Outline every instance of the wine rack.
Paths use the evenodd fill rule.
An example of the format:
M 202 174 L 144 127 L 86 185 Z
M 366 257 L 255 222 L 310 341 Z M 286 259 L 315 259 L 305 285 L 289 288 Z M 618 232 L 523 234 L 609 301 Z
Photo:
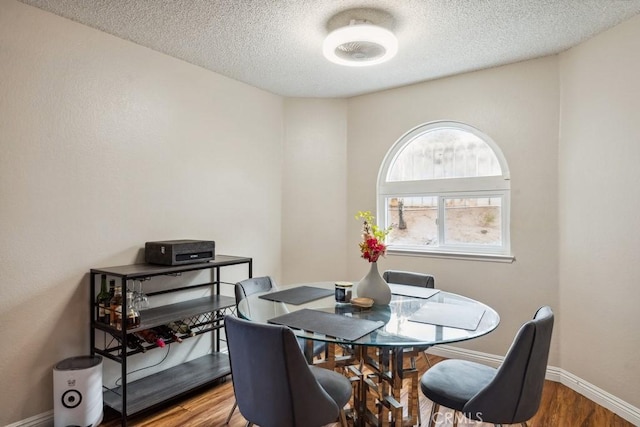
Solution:
M 221 352 L 221 330 L 224 326 L 224 315 L 235 310 L 235 299 L 221 294 L 221 284 L 232 284 L 221 280 L 221 273 L 224 267 L 246 264 L 248 272 L 247 277 L 252 277 L 252 258 L 222 255 L 217 255 L 213 261 L 175 266 L 165 266 L 146 264 L 138 264 L 90 269 L 90 355 L 98 354 L 121 365 L 122 386 L 105 389 L 103 395 L 105 405 L 121 414 L 121 426 L 126 426 L 128 417 L 186 393 L 196 388 L 214 383 L 230 374 L 229 356 Z M 119 328 L 99 322 L 97 318 L 98 306 L 96 302 L 98 277 L 104 275 L 121 281 L 122 289 L 126 289 L 128 280 L 146 280 L 160 276 L 179 276 L 182 272 L 209 270 L 211 280 L 201 283 L 180 285 L 147 294 L 150 298 L 157 294 L 175 293 L 207 286 L 211 289 L 210 296 L 196 298 L 142 310 L 139 327 L 126 329 L 124 315 Z M 131 382 L 127 382 L 127 357 L 152 350 L 158 345 L 143 343 L 137 348 L 127 348 L 127 335 L 140 331 L 168 324 L 174 321 L 183 321 L 191 333 L 175 333 L 181 341 L 207 333 L 212 334 L 213 351 L 209 354 Z M 99 343 L 96 330 L 105 332 Z M 122 308 L 123 313 L 127 311 L 126 300 Z M 165 343 L 169 344 L 174 341 L 170 339 Z

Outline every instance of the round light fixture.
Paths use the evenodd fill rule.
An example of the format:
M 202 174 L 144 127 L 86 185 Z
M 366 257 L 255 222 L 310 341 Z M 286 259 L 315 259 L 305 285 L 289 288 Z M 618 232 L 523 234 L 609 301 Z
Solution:
M 398 45 L 395 35 L 390 31 L 382 27 L 367 23 L 358 23 L 353 20 L 349 26 L 336 29 L 328 35 L 323 44 L 323 54 L 328 60 L 337 64 L 349 66 L 368 66 L 378 64 L 389 60 L 397 53 Z

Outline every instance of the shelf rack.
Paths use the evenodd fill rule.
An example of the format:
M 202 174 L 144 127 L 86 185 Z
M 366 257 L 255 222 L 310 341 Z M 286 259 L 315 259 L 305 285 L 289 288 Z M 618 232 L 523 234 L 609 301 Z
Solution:
M 173 266 L 166 266 L 146 264 L 136 264 L 102 268 L 91 268 L 90 273 L 90 355 L 99 354 L 120 364 L 122 373 L 122 386 L 105 390 L 103 396 L 105 405 L 120 413 L 122 426 L 126 426 L 128 417 L 174 398 L 181 396 L 194 389 L 217 381 L 230 374 L 230 366 L 228 356 L 220 352 L 220 331 L 224 326 L 224 314 L 235 307 L 235 298 L 220 295 L 221 284 L 226 282 L 221 281 L 221 269 L 225 267 L 246 264 L 248 271 L 248 278 L 252 277 L 252 258 L 223 255 L 217 255 L 213 261 Z M 211 287 L 211 295 L 147 309 L 141 312 L 141 323 L 139 327 L 126 329 L 124 315 L 120 329 L 97 321 L 96 288 L 99 276 L 104 275 L 114 279 L 120 279 L 123 292 L 127 287 L 127 280 L 147 280 L 153 277 L 172 275 L 179 276 L 182 272 L 209 270 L 211 278 L 208 282 L 174 287 L 160 291 L 148 293 L 150 297 L 161 294 L 177 292 L 204 287 Z M 132 382 L 127 382 L 127 357 L 144 351 L 139 349 L 128 349 L 126 345 L 127 334 L 167 324 L 178 319 L 186 322 L 197 336 L 206 333 L 214 333 L 214 352 Z M 102 346 L 96 346 L 96 330 L 105 331 L 105 337 L 111 337 L 110 341 Z M 145 352 L 158 346 L 151 344 L 143 346 Z M 123 302 L 123 313 L 127 311 L 126 298 Z M 180 339 L 188 339 L 191 335 L 182 335 Z

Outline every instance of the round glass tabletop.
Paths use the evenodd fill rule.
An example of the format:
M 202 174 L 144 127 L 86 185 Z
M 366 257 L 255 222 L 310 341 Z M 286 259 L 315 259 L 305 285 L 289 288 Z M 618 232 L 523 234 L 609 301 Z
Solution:
M 498 326 L 500 318 L 497 312 L 485 304 L 463 296 L 440 290 L 428 298 L 392 294 L 391 304 L 382 306 L 376 305 L 370 308 L 361 308 L 350 304 L 336 303 L 334 294 L 301 304 L 288 304 L 263 298 L 265 293 L 252 294 L 238 303 L 238 316 L 253 321 L 267 323 L 280 316 L 305 309 L 309 310 L 378 322 L 378 328 L 353 340 L 332 336 L 328 333 L 318 332 L 312 321 L 307 330 L 291 328 L 298 337 L 327 342 L 382 347 L 403 347 L 426 346 L 463 341 L 479 337 L 492 331 Z M 287 286 L 272 290 L 271 293 L 303 286 L 333 290 L 335 282 L 317 282 Z M 316 313 L 305 310 L 305 314 L 315 315 Z

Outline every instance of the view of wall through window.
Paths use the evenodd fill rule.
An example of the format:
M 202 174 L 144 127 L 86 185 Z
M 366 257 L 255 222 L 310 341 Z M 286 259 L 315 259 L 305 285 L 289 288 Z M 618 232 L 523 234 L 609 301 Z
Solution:
M 389 172 L 388 181 L 399 181 L 490 176 L 501 175 L 500 165 L 493 151 L 484 141 L 474 134 L 458 129 L 442 128 L 427 132 L 415 138 L 400 151 Z
M 502 241 L 501 232 L 501 197 L 489 197 L 487 198 L 451 198 L 445 199 L 445 243 L 452 244 L 471 244 L 500 246 Z M 404 198 L 391 198 L 387 199 L 388 216 L 392 230 L 388 237 L 387 243 L 391 245 L 415 245 L 438 246 L 438 197 L 406 197 Z

